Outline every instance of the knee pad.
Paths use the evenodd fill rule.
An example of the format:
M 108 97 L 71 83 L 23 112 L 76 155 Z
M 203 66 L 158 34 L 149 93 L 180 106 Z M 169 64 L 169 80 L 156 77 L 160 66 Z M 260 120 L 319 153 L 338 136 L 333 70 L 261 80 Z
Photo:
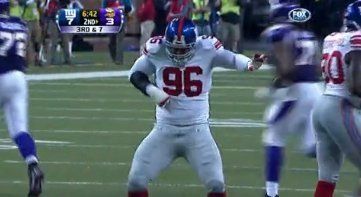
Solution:
M 214 192 L 221 193 L 225 191 L 225 186 L 224 181 L 220 180 L 211 180 L 206 183 L 206 186 L 209 192 Z
M 129 175 L 128 179 L 127 188 L 128 186 L 128 191 L 143 191 L 147 189 L 148 180 L 147 179 L 145 176 L 135 175 Z

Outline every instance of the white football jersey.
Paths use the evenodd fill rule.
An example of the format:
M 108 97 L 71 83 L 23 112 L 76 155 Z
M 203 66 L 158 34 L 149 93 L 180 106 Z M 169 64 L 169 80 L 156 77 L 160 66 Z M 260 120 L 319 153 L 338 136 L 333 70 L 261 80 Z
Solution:
M 209 93 L 212 83 L 212 68 L 216 66 L 220 66 L 228 68 L 234 68 L 240 70 L 247 70 L 247 67 L 251 60 L 245 56 L 235 54 L 227 50 L 223 49 L 222 43 L 215 38 L 203 36 L 197 38 L 195 53 L 193 57 L 182 67 L 175 65 L 168 56 L 166 52 L 165 39 L 162 37 L 155 37 L 148 40 L 142 56 L 136 61 L 130 72 L 141 71 L 149 75 L 154 74 L 156 86 L 171 96 L 170 102 L 164 107 L 157 106 L 156 111 L 157 123 L 164 123 L 174 125 L 188 125 L 204 123 L 208 123 L 209 113 Z
M 351 96 L 346 85 L 346 81 L 348 69 L 348 63 L 345 58 L 348 53 L 355 50 L 361 50 L 361 31 L 352 31 L 354 32 L 349 32 L 333 33 L 326 37 L 324 41 L 323 48 L 323 56 L 321 64 L 326 86 L 324 94 L 329 95 L 333 95 L 337 96 L 346 97 Z

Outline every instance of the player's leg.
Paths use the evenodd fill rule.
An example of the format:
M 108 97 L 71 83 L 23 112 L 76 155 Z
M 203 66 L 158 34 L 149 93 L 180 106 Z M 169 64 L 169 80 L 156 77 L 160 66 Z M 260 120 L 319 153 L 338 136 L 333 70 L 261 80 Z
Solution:
M 267 196 L 274 197 L 278 195 L 280 176 L 284 158 L 284 147 L 286 144 L 286 138 L 287 140 L 289 130 L 288 127 L 290 123 L 292 114 L 297 103 L 294 99 L 289 101 L 279 102 L 277 101 L 266 110 L 266 119 L 268 123 L 268 127 L 265 132 L 263 137 L 263 141 L 265 146 L 265 166 L 266 192 Z
M 115 51 L 116 49 L 115 58 L 115 64 L 120 65 L 124 64 L 124 42 L 125 32 L 124 27 L 120 32 L 116 34 L 116 46 Z
M 341 107 L 342 121 L 344 128 L 343 133 L 335 133 L 335 140 L 338 144 L 340 148 L 345 154 L 347 158 L 352 162 L 359 171 L 361 176 L 361 116 L 360 109 L 354 108 L 350 103 L 345 100 L 341 101 Z M 359 188 L 357 192 L 357 196 L 361 196 L 361 188 Z
M 240 29 L 240 24 L 231 24 L 230 29 L 231 27 L 231 33 L 232 31 L 231 35 L 232 51 L 234 52 L 238 52 L 238 46 L 241 34 Z
M 305 117 L 305 128 L 303 131 L 303 135 L 301 139 L 302 140 L 301 145 L 301 149 L 303 153 L 307 156 L 312 158 L 316 158 L 316 143 L 315 132 L 312 119 L 312 110 L 307 111 L 309 112 L 307 117 Z
M 185 151 L 185 157 L 194 170 L 196 171 L 202 182 L 206 187 L 208 191 L 208 197 L 225 197 L 226 195 L 224 179 L 222 163 L 221 156 L 218 148 L 211 134 L 208 124 L 196 125 L 198 126 L 191 127 L 191 131 L 188 132 L 186 136 Z
M 18 147 L 20 153 L 28 165 L 29 182 L 30 186 L 29 196 L 34 195 L 36 196 L 42 192 L 42 188 L 43 174 L 38 165 L 38 161 L 35 142 L 28 130 L 28 118 L 27 109 L 28 101 L 27 84 L 25 79 L 25 75 L 21 72 L 17 71 L 14 71 L 7 74 L 1 81 L 2 84 L 8 91 L 7 95 L 4 97 L 4 101 L 3 106 L 9 133 L 11 137 Z
M 48 55 L 47 60 L 47 64 L 54 64 L 56 61 L 56 50 L 58 43 L 59 35 L 59 31 L 55 23 L 55 21 L 51 20 L 49 20 L 48 24 L 48 28 L 50 40 L 50 46 L 47 55 Z
M 175 158 L 176 156 L 174 149 L 174 141 L 169 133 L 173 131 L 169 131 L 170 127 L 162 125 L 156 125 L 153 129 L 151 133 L 144 139 L 138 147 L 134 155 L 131 167 L 128 178 L 128 197 L 147 197 L 148 193 L 147 188 L 149 181 L 154 180 L 159 174 L 163 170 L 169 166 Z
M 34 35 L 34 39 L 33 43 L 34 42 L 35 60 L 35 65 L 39 66 L 40 64 L 41 66 L 39 55 L 41 43 L 42 37 L 42 32 L 39 21 L 37 20 L 38 21 L 34 21 L 34 31 L 35 37 Z
M 70 42 L 72 38 L 72 35 L 62 34 L 60 36 L 61 40 L 63 53 L 65 61 L 65 64 L 71 65 L 72 64 L 71 61 L 71 57 L 70 50 L 71 52 L 70 46 Z
M 339 177 L 339 173 L 343 160 L 343 155 L 338 145 L 334 139 L 337 136 L 333 136 L 334 131 L 339 132 L 337 131 L 343 132 L 342 123 L 340 123 L 341 119 L 340 114 L 338 110 L 341 107 L 331 103 L 330 104 L 329 96 L 323 96 L 314 109 L 313 114 L 313 123 L 316 135 L 317 143 L 317 151 L 318 173 L 319 178 L 314 195 L 316 197 L 332 197 L 335 187 L 337 181 Z
M 295 110 L 298 110 L 295 112 L 297 115 L 294 126 L 291 128 L 292 132 L 296 132 L 296 133 L 301 135 L 301 144 L 300 148 L 305 155 L 309 157 L 316 158 L 316 144 L 315 133 L 313 124 L 312 119 L 313 109 L 318 101 L 322 94 L 318 84 L 314 83 L 300 83 L 295 85 L 293 91 L 297 93 L 297 98 L 299 98 L 299 107 Z

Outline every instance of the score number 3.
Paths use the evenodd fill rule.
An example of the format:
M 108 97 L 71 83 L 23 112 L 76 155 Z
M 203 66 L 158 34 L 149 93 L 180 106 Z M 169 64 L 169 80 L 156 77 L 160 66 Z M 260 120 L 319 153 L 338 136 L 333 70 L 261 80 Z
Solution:
M 198 66 L 194 66 L 192 67 L 187 67 L 183 70 L 177 67 L 168 67 L 163 70 L 163 80 L 166 87 L 163 87 L 163 90 L 168 94 L 174 96 L 178 96 L 183 92 L 187 97 L 191 97 L 198 96 L 202 93 L 203 84 L 201 80 L 192 80 L 191 77 L 192 74 L 199 75 L 203 74 L 203 70 Z

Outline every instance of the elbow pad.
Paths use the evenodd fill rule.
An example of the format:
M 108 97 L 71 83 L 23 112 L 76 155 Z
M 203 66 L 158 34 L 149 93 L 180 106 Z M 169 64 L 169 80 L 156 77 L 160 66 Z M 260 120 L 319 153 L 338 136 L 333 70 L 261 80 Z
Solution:
M 135 72 L 131 74 L 129 79 L 132 84 L 145 95 L 149 96 L 146 90 L 147 90 L 147 86 L 152 83 L 149 81 L 149 77 L 147 75 L 140 71 L 135 71 Z

